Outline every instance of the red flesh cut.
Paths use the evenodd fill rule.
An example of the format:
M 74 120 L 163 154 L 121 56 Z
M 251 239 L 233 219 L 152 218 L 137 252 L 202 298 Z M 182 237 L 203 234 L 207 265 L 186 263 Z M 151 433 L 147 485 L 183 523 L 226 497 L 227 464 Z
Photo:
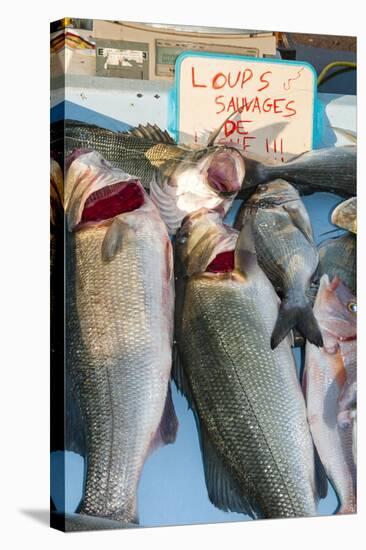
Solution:
M 136 181 L 127 182 L 120 182 L 103 188 L 95 192 L 87 198 L 82 214 L 81 223 L 102 221 L 116 216 L 122 213 L 130 212 L 140 207 L 144 202 L 144 193 Z
M 234 270 L 234 250 L 226 251 L 221 253 L 216 256 L 206 269 L 206 271 L 216 273 L 221 273 L 230 272 Z

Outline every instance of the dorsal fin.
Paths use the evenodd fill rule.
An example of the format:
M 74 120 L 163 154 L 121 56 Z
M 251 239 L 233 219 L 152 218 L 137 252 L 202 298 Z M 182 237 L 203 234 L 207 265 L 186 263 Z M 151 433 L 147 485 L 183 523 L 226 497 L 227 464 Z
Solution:
M 176 143 L 170 135 L 166 130 L 161 130 L 155 123 L 154 125 L 148 124 L 144 125 L 140 124 L 140 125 L 132 129 L 125 132 L 124 133 L 131 135 L 138 138 L 148 140 L 155 143 L 163 143 L 167 144 L 176 145 Z

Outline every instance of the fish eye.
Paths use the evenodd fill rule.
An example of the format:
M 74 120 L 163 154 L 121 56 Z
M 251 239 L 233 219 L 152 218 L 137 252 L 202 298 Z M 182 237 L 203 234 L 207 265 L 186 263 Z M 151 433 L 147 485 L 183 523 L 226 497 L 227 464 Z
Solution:
M 356 313 L 357 311 L 357 304 L 354 302 L 349 302 L 347 306 L 348 310 L 352 312 L 352 313 Z

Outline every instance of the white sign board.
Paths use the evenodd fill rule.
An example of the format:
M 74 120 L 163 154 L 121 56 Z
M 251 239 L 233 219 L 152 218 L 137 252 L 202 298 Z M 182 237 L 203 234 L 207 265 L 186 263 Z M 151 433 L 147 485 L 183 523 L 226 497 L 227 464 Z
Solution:
M 219 54 L 186 52 L 178 57 L 176 65 L 176 126 L 179 143 L 195 143 L 206 144 L 210 132 L 220 126 L 231 113 L 233 117 L 226 122 L 215 143 L 233 145 L 249 153 L 253 153 L 277 162 L 286 161 L 294 155 L 312 148 L 313 136 L 314 103 L 316 91 L 316 74 L 313 68 L 306 63 L 285 61 L 272 59 L 257 59 Z

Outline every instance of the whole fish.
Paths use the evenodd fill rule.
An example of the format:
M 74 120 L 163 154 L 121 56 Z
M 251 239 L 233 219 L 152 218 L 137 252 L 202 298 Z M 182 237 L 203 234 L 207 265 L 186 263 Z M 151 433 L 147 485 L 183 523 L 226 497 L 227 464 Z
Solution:
M 174 442 L 178 424 L 172 402 L 169 382 L 171 369 L 174 296 L 172 250 L 166 229 L 156 208 L 137 179 L 111 166 L 98 152 L 76 155 L 68 170 L 65 201 L 68 227 L 67 242 L 66 316 L 67 370 L 76 387 L 85 426 L 87 452 L 85 492 L 79 511 L 84 514 L 117 520 L 123 523 L 138 522 L 136 492 L 145 459 L 160 444 Z
M 326 240 L 318 246 L 319 256 L 319 266 L 318 271 L 319 279 L 326 273 L 331 281 L 336 275 L 349 289 L 353 295 L 356 295 L 356 279 L 357 275 L 356 268 L 356 256 L 357 252 L 356 241 L 356 236 L 350 233 L 345 234 L 335 238 Z
M 247 202 L 243 203 L 235 222 L 235 227 L 239 230 L 252 220 L 255 245 L 259 264 L 272 283 L 282 300 L 277 320 L 273 329 L 271 340 L 271 346 L 273 350 L 291 330 L 296 327 L 303 336 L 316 345 L 322 346 L 322 339 L 318 325 L 312 311 L 311 304 L 306 294 L 315 271 L 318 265 L 318 253 L 313 238 L 312 228 L 309 217 L 297 191 L 289 183 L 279 179 L 260 186 Z
M 307 342 L 306 346 L 303 385 L 307 405 L 308 419 L 313 439 L 321 461 L 329 478 L 337 493 L 340 501 L 339 513 L 356 513 L 356 468 L 352 451 L 353 437 L 351 423 L 346 423 L 340 426 L 337 421 L 340 394 L 347 381 L 354 380 L 356 373 L 356 303 L 355 298 L 337 276 L 330 282 L 327 275 L 323 275 L 314 307 L 314 312 L 322 331 L 324 347 L 320 349 Z
M 346 197 L 356 195 L 356 164 L 357 150 L 355 145 L 346 145 L 344 146 L 323 148 L 305 152 L 284 163 L 267 165 L 254 159 L 246 158 L 246 169 L 245 178 L 242 188 L 242 193 L 245 193 L 247 188 L 272 181 L 277 178 L 283 179 L 293 184 L 303 194 L 321 191 L 333 192 Z
M 144 186 L 150 190 L 152 200 L 158 207 L 162 217 L 168 228 L 169 233 L 174 234 L 179 227 L 184 216 L 202 207 L 221 209 L 223 214 L 227 212 L 236 194 L 241 187 L 245 172 L 244 159 L 237 149 L 231 147 L 213 146 L 190 148 L 177 145 L 167 132 L 161 130 L 155 125 L 140 126 L 129 131 L 119 133 L 75 121 L 66 120 L 61 135 L 58 123 L 53 126 L 54 136 L 51 135 L 51 146 L 57 151 L 62 149 L 62 138 L 67 153 L 71 153 L 74 148 L 85 148 L 98 151 L 115 166 L 139 178 Z
M 178 358 L 173 367 L 174 377 L 179 388 L 186 395 L 198 422 L 208 495 L 212 503 L 221 509 L 267 518 L 315 515 L 317 494 L 313 446 L 306 418 L 305 404 L 297 377 L 294 360 L 289 341 L 283 341 L 274 352 L 270 349 L 269 338 L 278 313 L 278 298 L 271 284 L 257 264 L 250 229 L 242 232 L 237 242 L 237 231 L 222 224 L 219 213 L 203 209 L 185 218 L 176 240 L 177 253 L 176 282 L 177 301 L 176 310 L 176 335 Z
M 138 127 L 126 132 L 116 132 L 78 121 L 66 120 L 51 124 L 51 150 L 63 159 L 63 150 L 67 155 L 77 148 L 86 148 L 98 151 L 114 165 L 139 177 L 144 186 L 148 189 L 155 168 L 164 170 L 177 163 L 192 151 L 191 147 L 176 144 L 167 131 L 150 124 Z M 277 164 L 268 164 L 237 151 L 244 158 L 246 170 L 238 196 L 240 198 L 246 198 L 258 184 L 281 178 L 296 185 L 301 195 L 319 191 L 331 191 L 346 197 L 356 195 L 356 145 L 344 145 L 346 146 L 322 148 L 305 152 L 285 163 Z M 197 148 L 198 156 L 205 155 L 208 148 L 214 147 L 214 142 L 225 122 L 214 131 L 207 147 Z M 236 113 L 232 113 L 229 118 Z
M 345 201 L 340 204 L 334 209 L 332 213 L 331 218 L 332 223 L 355 234 L 357 233 L 357 197 L 352 197 Z

